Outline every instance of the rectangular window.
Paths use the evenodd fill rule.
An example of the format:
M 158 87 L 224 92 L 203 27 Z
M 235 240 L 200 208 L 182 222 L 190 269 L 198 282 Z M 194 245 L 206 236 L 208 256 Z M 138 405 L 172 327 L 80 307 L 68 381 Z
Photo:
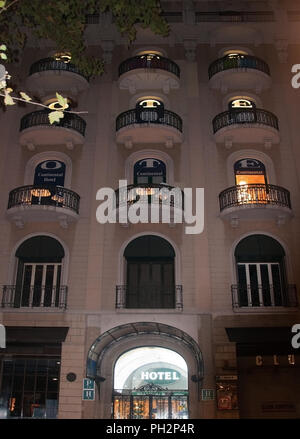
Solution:
M 0 361 L 0 418 L 56 418 L 58 405 L 59 382 L 60 370 L 60 357 L 47 356 L 43 357 L 33 357 L 31 356 L 23 358 L 18 356 L 7 358 L 4 356 Z

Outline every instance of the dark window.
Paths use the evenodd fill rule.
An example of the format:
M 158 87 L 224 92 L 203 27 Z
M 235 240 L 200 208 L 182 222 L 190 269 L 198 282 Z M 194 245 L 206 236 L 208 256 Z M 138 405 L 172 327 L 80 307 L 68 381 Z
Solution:
M 16 256 L 18 259 L 18 263 L 14 303 L 15 307 L 43 307 L 58 306 L 59 299 L 62 261 L 64 256 L 64 250 L 60 243 L 53 238 L 46 236 L 37 236 L 27 240 L 17 249 Z
M 171 245 L 165 240 L 156 236 L 143 236 L 132 241 L 126 248 L 124 254 L 127 264 L 127 281 L 126 308 L 175 308 L 175 279 L 174 266 L 175 252 Z
M 166 166 L 164 162 L 160 160 L 152 158 L 145 158 L 135 163 L 134 168 L 134 184 L 149 184 L 153 183 L 158 184 L 166 182 Z

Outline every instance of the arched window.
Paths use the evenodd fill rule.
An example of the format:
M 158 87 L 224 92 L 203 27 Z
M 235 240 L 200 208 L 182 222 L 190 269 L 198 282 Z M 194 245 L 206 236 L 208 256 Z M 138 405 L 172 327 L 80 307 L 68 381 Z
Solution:
M 15 307 L 65 307 L 65 287 L 61 286 L 62 264 L 65 253 L 61 244 L 54 238 L 47 236 L 35 236 L 24 241 L 19 247 L 16 252 L 16 256 L 18 260 L 14 297 L 12 299 Z
M 175 253 L 173 248 L 169 242 L 159 236 L 147 235 L 135 239 L 128 244 L 124 252 L 127 266 L 127 280 L 125 304 L 126 308 L 174 308 L 176 303 L 175 290 L 175 276 L 174 267 Z
M 256 159 L 248 158 L 237 161 L 234 165 L 235 182 L 238 187 L 238 191 L 237 195 L 239 204 L 249 204 L 253 203 L 257 204 L 260 203 L 265 204 L 268 199 L 268 188 L 266 175 L 266 171 L 265 167 L 263 163 Z
M 286 293 L 285 258 L 285 253 L 283 248 L 279 242 L 269 236 L 256 234 L 247 237 L 240 241 L 235 250 L 235 255 L 238 284 L 237 289 L 239 306 L 284 306 L 287 300 Z
M 262 184 L 266 184 L 266 170 L 264 164 L 260 161 L 256 159 L 250 158 L 246 158 L 238 161 L 234 164 L 234 169 L 236 185 Z
M 152 97 L 146 97 L 139 100 L 136 104 L 136 117 L 137 123 L 157 122 L 164 117 L 164 103 L 159 99 Z
M 154 184 L 166 183 L 166 166 L 164 162 L 158 159 L 154 158 L 146 158 L 136 162 L 133 169 L 134 175 L 134 184 L 149 184 L 156 183 Z
M 58 186 L 64 186 L 66 169 L 66 166 L 64 162 L 57 160 L 46 160 L 36 165 L 34 176 L 34 180 L 33 184 L 39 186 L 49 185 Z

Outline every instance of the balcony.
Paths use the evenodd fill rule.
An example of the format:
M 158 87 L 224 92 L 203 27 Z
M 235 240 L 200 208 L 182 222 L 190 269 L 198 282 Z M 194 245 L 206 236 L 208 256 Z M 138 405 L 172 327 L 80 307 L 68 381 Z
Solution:
M 75 97 L 80 93 L 87 89 L 89 86 L 88 78 L 84 76 L 76 66 L 69 62 L 65 62 L 61 60 L 57 60 L 54 58 L 46 58 L 38 61 L 33 64 L 30 69 L 29 75 L 26 81 L 26 88 L 32 93 L 38 94 L 40 97 L 57 92 L 68 93 L 70 97 Z
M 63 119 L 51 125 L 48 118 L 49 112 L 48 110 L 40 110 L 25 115 L 21 118 L 19 140 L 21 145 L 26 146 L 30 150 L 34 150 L 37 146 L 52 145 L 63 145 L 72 150 L 75 145 L 83 145 L 86 127 L 86 123 L 82 118 L 75 114 L 66 112 Z
M 298 302 L 296 285 L 268 285 L 264 287 L 261 285 L 231 285 L 233 311 L 234 310 L 243 311 L 253 311 L 257 310 L 266 311 L 273 311 L 279 308 L 298 308 Z
M 278 119 L 275 115 L 268 111 L 260 109 L 254 108 L 250 109 L 235 109 L 218 114 L 213 120 L 213 130 L 215 139 L 217 143 L 223 143 L 228 149 L 234 144 L 264 144 L 266 148 L 270 148 L 274 144 L 278 144 L 280 140 Z
M 139 212 L 139 217 L 146 212 L 146 218 L 147 222 L 155 223 L 167 223 L 171 226 L 176 225 L 176 218 L 182 223 L 183 222 L 184 196 L 183 192 L 180 188 L 176 188 L 165 184 L 148 184 L 133 184 L 119 189 L 115 191 L 116 199 L 116 207 L 120 223 L 124 226 L 128 226 L 130 222 L 128 211 L 129 208 L 137 203 L 148 206 L 145 212 Z M 121 216 L 123 221 L 120 221 Z
M 178 65 L 169 59 L 160 56 L 148 55 L 140 55 L 126 60 L 119 65 L 119 85 L 120 89 L 127 89 L 133 94 L 140 90 L 163 90 L 164 93 L 168 93 L 172 89 L 178 89 L 180 81 L 180 69 Z
M 124 144 L 126 148 L 131 148 L 135 144 L 164 144 L 169 148 L 173 147 L 173 145 L 181 143 L 183 139 L 182 130 L 182 120 L 176 113 L 163 109 L 162 114 L 155 108 L 147 108 L 141 112 L 134 109 L 129 110 L 122 113 L 116 118 L 116 139 L 117 143 Z
M 238 226 L 240 220 L 245 221 L 252 220 L 256 221 L 261 220 L 275 220 L 278 225 L 285 223 L 287 219 L 291 218 L 292 214 L 290 196 L 289 191 L 279 186 L 259 184 L 249 184 L 230 187 L 221 192 L 219 196 L 220 208 L 220 216 L 224 219 L 229 220 L 233 226 Z
M 7 210 L 6 214 L 9 220 L 15 223 L 18 227 L 22 228 L 26 222 L 30 222 L 43 221 L 41 222 L 55 221 L 59 222 L 62 227 L 66 228 L 71 223 L 77 220 L 79 215 L 79 208 L 80 198 L 78 194 L 64 187 L 58 186 L 44 186 L 25 186 L 14 189 L 10 192 Z
M 35 308 L 42 309 L 47 308 L 66 309 L 67 305 L 67 294 L 68 290 L 67 286 L 30 286 L 21 288 L 14 285 L 3 285 L 1 306 L 4 308 Z
M 170 309 L 183 310 L 183 304 L 182 285 L 177 285 L 173 287 L 169 287 L 168 289 L 158 286 L 152 285 L 145 285 L 138 287 L 130 287 L 126 285 L 118 285 L 116 288 L 116 309 Z
M 271 87 L 271 79 L 269 67 L 267 63 L 257 57 L 246 55 L 238 55 L 236 56 L 226 56 L 215 61 L 209 66 L 209 73 L 210 85 L 212 89 L 219 90 L 225 93 L 229 90 L 253 90 L 258 94 Z

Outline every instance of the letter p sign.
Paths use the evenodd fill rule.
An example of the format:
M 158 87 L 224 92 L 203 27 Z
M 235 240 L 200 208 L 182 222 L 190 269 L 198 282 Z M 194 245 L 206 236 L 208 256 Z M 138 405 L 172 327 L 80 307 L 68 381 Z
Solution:
M 6 347 L 6 331 L 4 325 L 0 324 L 0 350 L 1 348 L 5 349 Z

